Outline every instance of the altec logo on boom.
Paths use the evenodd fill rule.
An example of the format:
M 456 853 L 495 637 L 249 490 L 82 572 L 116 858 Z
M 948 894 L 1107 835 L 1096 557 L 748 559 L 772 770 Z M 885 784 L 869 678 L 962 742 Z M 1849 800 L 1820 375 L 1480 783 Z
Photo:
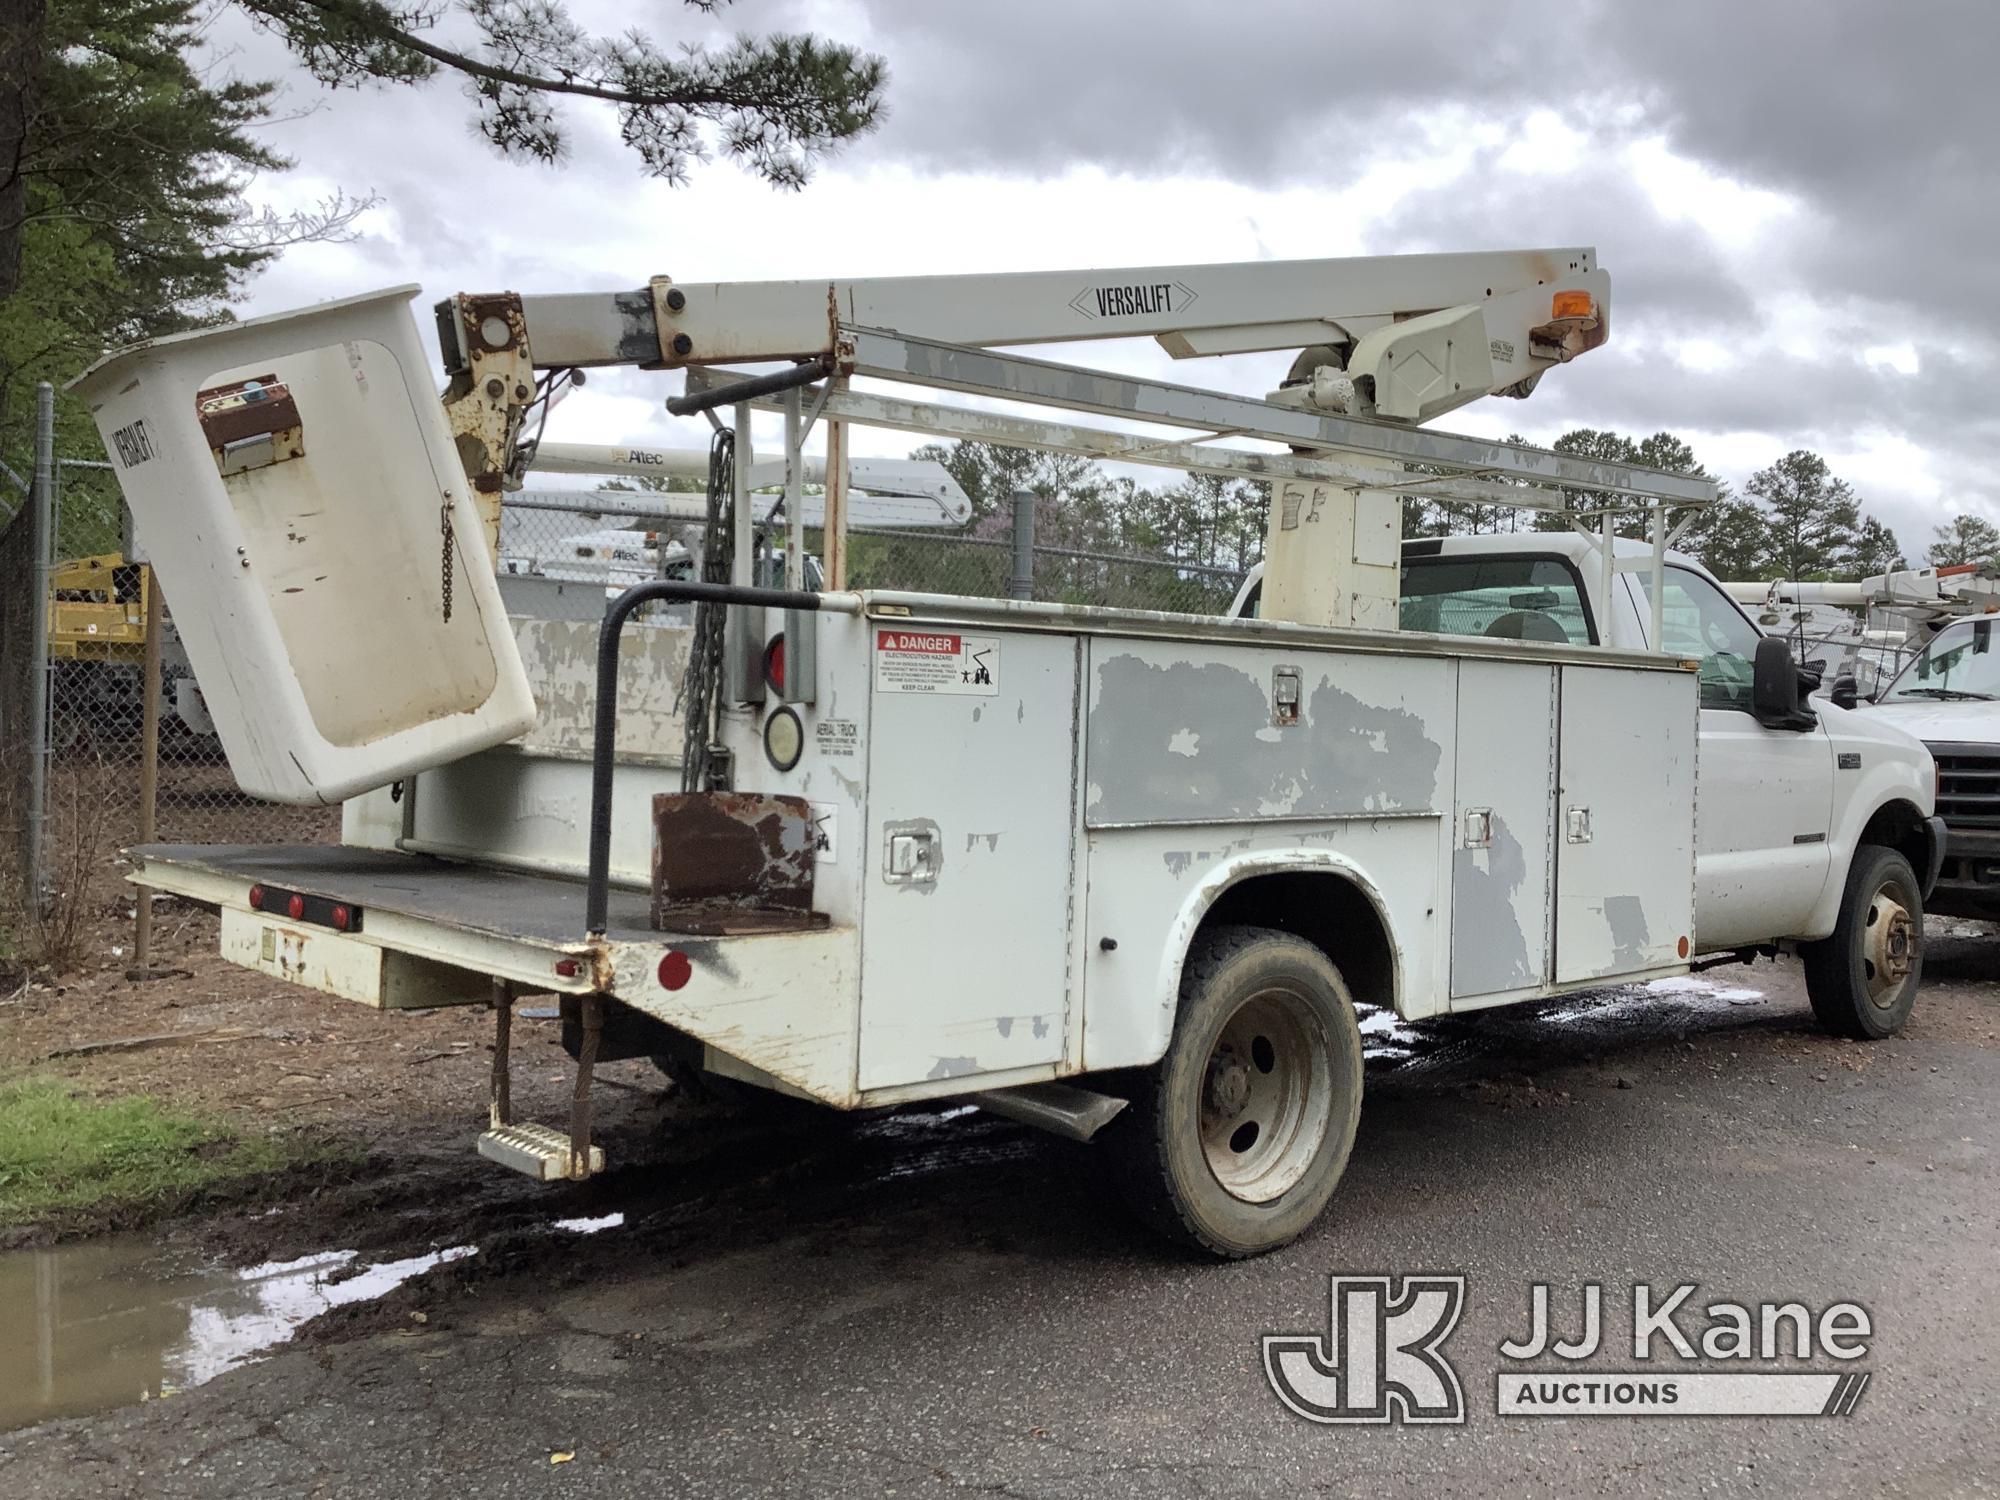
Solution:
M 1864 1307 L 1839 1301 L 1816 1313 L 1800 1301 L 1692 1305 L 1696 1286 L 1681 1284 L 1663 1295 L 1643 1283 L 1631 1291 L 1631 1358 L 1645 1368 L 1614 1370 L 1577 1367 L 1605 1348 L 1602 1286 L 1591 1282 L 1580 1287 L 1577 1336 L 1564 1339 L 1552 1330 L 1549 1285 L 1531 1286 L 1528 1334 L 1497 1346 L 1503 1362 L 1534 1363 L 1535 1369 L 1501 1368 L 1496 1375 L 1496 1414 L 1503 1416 L 1844 1416 L 1855 1410 L 1872 1377 L 1866 1370 L 1800 1370 L 1798 1363 L 1822 1358 L 1850 1363 L 1866 1356 L 1873 1325 Z M 1329 1333 L 1270 1335 L 1262 1340 L 1266 1379 L 1287 1409 L 1315 1423 L 1464 1423 L 1466 1406 L 1457 1371 L 1442 1350 L 1464 1309 L 1466 1281 L 1460 1276 L 1331 1276 Z

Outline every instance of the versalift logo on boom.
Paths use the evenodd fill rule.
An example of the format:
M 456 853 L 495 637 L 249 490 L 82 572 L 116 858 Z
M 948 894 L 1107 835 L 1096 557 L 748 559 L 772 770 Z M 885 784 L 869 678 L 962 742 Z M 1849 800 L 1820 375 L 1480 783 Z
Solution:
M 1799 1299 L 1748 1303 L 1701 1295 L 1693 1283 L 1660 1288 L 1641 1282 L 1613 1299 L 1598 1282 L 1562 1291 L 1540 1282 L 1529 1286 L 1525 1332 L 1498 1343 L 1494 1412 L 1502 1417 L 1846 1416 L 1855 1410 L 1872 1379 L 1855 1365 L 1868 1354 L 1874 1324 L 1865 1307 L 1844 1300 L 1817 1309 Z M 1295 1415 L 1316 1423 L 1460 1424 L 1466 1421 L 1467 1403 L 1456 1357 L 1446 1348 L 1466 1308 L 1467 1278 L 1448 1274 L 1330 1276 L 1327 1329 L 1268 1335 L 1261 1341 L 1265 1376 L 1278 1400 Z M 1570 1308 L 1574 1321 L 1558 1324 Z

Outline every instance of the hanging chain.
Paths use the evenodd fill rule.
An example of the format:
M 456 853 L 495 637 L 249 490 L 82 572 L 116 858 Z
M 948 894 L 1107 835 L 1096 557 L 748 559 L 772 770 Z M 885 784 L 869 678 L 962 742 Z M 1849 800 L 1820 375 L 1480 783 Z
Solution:
M 721 696 L 726 606 L 698 602 L 694 614 L 694 628 L 687 670 L 681 686 L 680 703 L 684 716 L 682 791 L 707 791 L 716 729 L 715 714 Z M 728 583 L 733 569 L 733 490 L 734 434 L 724 428 L 712 435 L 701 576 L 703 582 Z
M 447 492 L 440 506 L 440 518 L 442 541 L 441 574 L 442 618 L 447 623 L 451 620 L 453 604 L 454 533 L 451 511 L 451 499 Z

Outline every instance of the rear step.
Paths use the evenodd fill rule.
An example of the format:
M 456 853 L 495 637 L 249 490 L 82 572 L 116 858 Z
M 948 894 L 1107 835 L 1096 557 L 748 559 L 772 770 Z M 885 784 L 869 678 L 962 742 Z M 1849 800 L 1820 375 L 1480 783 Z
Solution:
M 569 1134 L 537 1123 L 517 1123 L 492 1127 L 479 1136 L 476 1147 L 480 1156 L 539 1181 L 548 1182 L 587 1177 L 604 1170 L 605 1160 L 601 1146 L 589 1145 L 583 1172 L 573 1171 L 574 1160 Z
M 492 989 L 496 1024 L 490 1096 L 490 1124 L 476 1142 L 478 1155 L 541 1182 L 585 1179 L 605 1170 L 603 1149 L 590 1143 L 590 1091 L 602 1028 L 603 1001 L 594 994 L 581 1000 L 583 1034 L 569 1131 L 563 1132 L 545 1125 L 511 1120 L 511 1027 L 515 997 L 513 984 L 496 978 Z

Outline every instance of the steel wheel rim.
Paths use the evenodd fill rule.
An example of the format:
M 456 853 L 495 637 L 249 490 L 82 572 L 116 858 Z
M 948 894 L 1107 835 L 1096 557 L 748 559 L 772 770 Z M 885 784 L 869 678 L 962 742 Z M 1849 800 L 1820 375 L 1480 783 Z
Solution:
M 1268 1203 L 1282 1196 L 1302 1178 L 1321 1148 L 1331 1115 L 1332 1080 L 1326 1030 L 1305 996 L 1288 987 L 1272 986 L 1245 998 L 1219 1028 L 1204 1070 L 1198 1123 L 1203 1155 L 1218 1184 L 1239 1202 Z
M 1921 946 L 1913 910 L 1916 904 L 1899 880 L 1885 881 L 1871 897 L 1863 914 L 1861 954 L 1864 986 L 1871 1004 L 1885 1010 L 1892 1008 L 1919 955 Z

